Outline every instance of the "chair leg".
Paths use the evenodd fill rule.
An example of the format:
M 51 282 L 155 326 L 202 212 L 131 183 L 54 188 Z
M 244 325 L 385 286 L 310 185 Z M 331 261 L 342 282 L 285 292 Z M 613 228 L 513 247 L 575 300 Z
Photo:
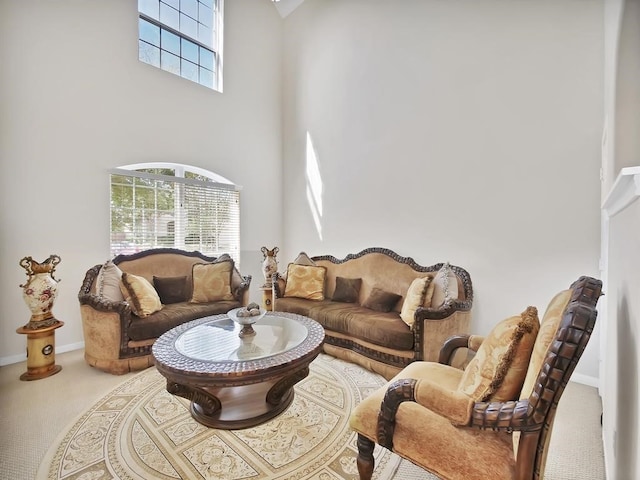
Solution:
M 373 454 L 375 443 L 364 436 L 358 433 L 357 442 L 358 451 L 357 462 L 357 466 L 360 480 L 371 480 L 375 465 Z

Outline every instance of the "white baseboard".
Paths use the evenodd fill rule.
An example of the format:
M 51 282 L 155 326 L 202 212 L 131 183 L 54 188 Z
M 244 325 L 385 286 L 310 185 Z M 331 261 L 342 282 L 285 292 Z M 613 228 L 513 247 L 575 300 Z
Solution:
M 572 373 L 570 381 L 594 387 L 599 389 L 600 385 L 599 378 L 586 375 L 577 373 Z
M 0 357 L 0 366 L 3 366 L 11 364 L 18 363 L 26 361 L 26 352 L 22 354 Z M 74 343 L 60 346 L 56 346 L 56 354 L 63 353 L 84 348 L 84 342 L 78 342 Z

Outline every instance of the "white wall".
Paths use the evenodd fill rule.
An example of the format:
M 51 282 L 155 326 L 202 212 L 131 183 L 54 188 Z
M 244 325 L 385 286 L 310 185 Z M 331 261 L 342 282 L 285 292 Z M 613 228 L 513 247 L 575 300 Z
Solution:
M 218 93 L 137 61 L 137 2 L 131 0 L 87 1 L 0 1 L 0 158 L 2 163 L 0 201 L 3 206 L 0 221 L 0 357 L 5 362 L 24 358 L 26 338 L 14 331 L 29 321 L 29 312 L 23 302 L 19 286 L 27 277 L 17 261 L 28 255 L 42 261 L 54 252 L 63 259 L 56 272 L 62 280 L 53 313 L 66 324 L 55 332 L 58 347 L 74 346 L 83 341 L 77 294 L 87 269 L 109 258 L 109 169 L 120 165 L 148 161 L 176 161 L 209 169 L 241 185 L 241 273 L 254 275 L 254 285 L 262 284 L 260 246 L 280 243 L 283 222 L 277 214 L 282 208 L 280 196 L 272 194 L 281 190 L 282 123 L 281 116 L 282 20 L 269 0 L 226 1 L 225 12 L 224 93 Z
M 604 242 L 605 274 L 607 281 L 605 285 L 604 309 L 600 309 L 601 321 L 606 323 L 602 345 L 603 371 L 602 375 L 603 433 L 607 478 L 616 479 L 640 479 L 640 443 L 638 437 L 640 402 L 640 389 L 638 383 L 638 366 L 640 362 L 638 320 L 640 313 L 640 300 L 636 292 L 640 291 L 640 253 L 637 248 L 640 243 L 640 202 L 637 201 L 603 225 L 608 228 L 603 232 L 609 243 Z M 607 119 L 606 143 L 602 161 L 606 180 L 603 186 L 603 198 L 608 195 L 614 180 L 623 167 L 640 166 L 640 83 L 640 0 L 605 0 L 605 108 Z
M 536 304 L 542 314 L 552 295 L 582 275 L 598 276 L 600 183 L 599 176 L 603 105 L 603 2 L 579 0 L 516 2 L 500 0 L 462 1 L 307 0 L 285 19 L 284 122 L 285 239 L 280 261 L 286 265 L 301 249 L 312 255 L 329 253 L 339 257 L 372 246 L 387 247 L 424 265 L 448 260 L 469 270 L 474 286 L 473 330 L 484 334 L 498 321 Z M 305 141 L 308 131 L 313 141 L 322 179 L 322 236 L 317 233 L 306 197 Z M 598 339 L 596 333 L 577 369 L 577 378 L 594 381 L 598 374 Z

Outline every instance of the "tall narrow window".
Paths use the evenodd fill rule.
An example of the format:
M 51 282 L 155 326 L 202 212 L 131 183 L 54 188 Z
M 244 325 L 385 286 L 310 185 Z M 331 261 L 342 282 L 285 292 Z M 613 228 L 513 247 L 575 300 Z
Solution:
M 139 20 L 139 60 L 218 91 L 222 91 L 222 22 L 223 0 L 138 0 Z
M 133 253 L 151 248 L 172 247 L 191 251 L 196 250 L 208 255 L 217 256 L 226 252 L 239 264 L 240 256 L 240 201 L 239 188 L 226 180 L 209 172 L 176 164 L 143 164 L 114 169 L 111 173 L 111 235 L 110 239 L 112 257 L 121 253 Z

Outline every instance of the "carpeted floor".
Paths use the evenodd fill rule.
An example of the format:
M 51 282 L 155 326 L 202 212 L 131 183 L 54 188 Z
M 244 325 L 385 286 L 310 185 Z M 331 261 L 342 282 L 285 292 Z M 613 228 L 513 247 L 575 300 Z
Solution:
M 84 363 L 81 350 L 57 355 L 57 362 L 63 366 L 63 371 L 52 377 L 32 382 L 22 382 L 17 378 L 25 369 L 24 363 L 0 367 L 0 480 L 33 480 L 40 463 L 56 439 L 74 423 L 80 415 L 114 389 L 133 378 L 135 374 L 120 376 L 109 375 L 91 368 Z M 570 382 L 560 403 L 552 437 L 545 480 L 603 480 L 605 476 L 600 424 L 601 404 L 595 388 Z M 431 477 L 408 462 L 402 461 L 395 475 L 387 478 L 395 480 L 425 480 Z

